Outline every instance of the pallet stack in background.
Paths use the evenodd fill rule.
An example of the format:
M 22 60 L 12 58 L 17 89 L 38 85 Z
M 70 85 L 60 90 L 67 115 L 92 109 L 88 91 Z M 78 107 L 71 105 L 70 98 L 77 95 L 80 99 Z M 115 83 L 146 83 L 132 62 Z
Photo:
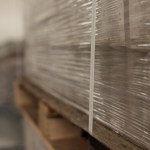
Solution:
M 23 144 L 21 122 L 21 118 L 19 114 L 16 110 L 14 102 L 14 82 L 18 76 L 19 77 L 20 77 L 22 70 L 21 72 L 22 66 L 22 54 L 23 44 L 19 42 L 7 42 L 3 44 L 1 42 L 0 45 L 0 149 L 22 150 L 23 148 Z
M 99 129 L 99 125 L 102 124 L 127 138 L 139 146 L 149 149 L 150 145 L 150 126 L 149 122 L 150 106 L 150 96 L 149 92 L 150 86 L 150 60 L 149 56 L 150 44 L 150 16 L 149 18 L 150 9 L 149 8 L 150 4 L 149 0 L 100 0 L 96 0 L 96 11 L 95 56 L 94 91 L 93 102 L 94 106 L 93 125 L 93 133 L 96 137 L 100 137 Z M 51 0 L 39 1 L 29 0 L 26 2 L 27 14 L 27 46 L 24 64 L 25 77 L 34 84 L 44 91 L 52 95 L 65 103 L 66 103 L 89 115 L 89 110 L 90 80 L 90 71 L 92 66 L 90 66 L 91 48 L 92 16 L 93 0 L 60 0 L 62 1 Z M 74 119 L 76 116 L 72 116 Z
M 22 53 L 23 43 L 18 42 L 9 42 L 5 44 L 4 43 L 1 47 L 0 45 L 0 98 L 1 96 L 0 102 L 0 106 L 2 105 L 11 106 L 9 105 L 14 105 L 14 93 L 13 86 L 15 79 L 21 75 L 22 71 Z
M 8 60 L 10 61 L 0 64 L 0 97 L 1 95 L 0 105 L 9 105 L 10 103 L 12 104 L 14 99 L 13 98 L 13 83 L 16 78 L 16 64 L 15 60 Z

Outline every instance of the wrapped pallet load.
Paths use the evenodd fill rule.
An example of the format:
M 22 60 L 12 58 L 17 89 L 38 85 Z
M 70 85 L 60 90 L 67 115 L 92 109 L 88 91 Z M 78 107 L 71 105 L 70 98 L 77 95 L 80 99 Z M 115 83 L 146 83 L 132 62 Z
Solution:
M 28 48 L 26 51 L 25 70 L 26 76 L 37 85 L 45 91 L 51 94 L 52 93 L 58 98 L 69 103 L 82 110 L 88 113 L 89 93 L 90 53 L 91 28 L 92 2 L 91 0 L 86 1 L 82 1 L 70 0 L 72 1 L 64 0 L 59 1 L 51 0 L 49 1 L 44 1 L 41 6 L 35 5 L 38 2 L 32 2 L 34 3 L 30 9 L 35 11 L 40 11 L 38 15 L 31 19 L 34 23 L 29 29 Z M 39 10 L 40 6 L 41 11 Z
M 99 132 L 99 125 L 102 124 L 107 127 L 129 139 L 138 145 L 146 148 L 150 148 L 150 125 L 149 121 L 150 107 L 150 95 L 149 91 L 150 87 L 150 56 L 149 52 L 150 48 L 150 25 L 149 8 L 150 4 L 149 0 L 93 0 L 63 0 L 59 1 L 53 0 L 40 0 L 36 1 L 32 0 L 28 0 L 26 5 L 27 11 L 26 20 L 27 18 L 27 46 L 24 63 L 25 77 L 34 84 L 44 91 L 52 95 L 65 103 L 71 105 L 89 116 L 89 132 L 94 134 L 97 137 L 101 136 Z
M 149 97 L 150 93 L 149 92 L 150 87 L 149 80 L 150 76 L 149 74 L 150 60 L 149 56 L 150 44 L 150 35 L 149 33 L 150 29 L 148 25 L 150 20 L 149 13 L 149 1 L 147 0 L 142 1 L 142 0 L 127 1 L 113 0 L 110 2 L 109 0 L 98 1 L 97 16 L 97 22 L 96 26 L 97 30 L 96 41 L 95 73 L 94 100 L 94 117 L 98 120 L 114 130 L 118 133 L 125 135 L 130 138 L 134 142 L 136 142 L 144 147 L 150 148 L 150 137 L 149 110 L 150 106 Z M 98 123 L 95 123 L 93 128 L 95 133 L 99 136 L 99 127 Z

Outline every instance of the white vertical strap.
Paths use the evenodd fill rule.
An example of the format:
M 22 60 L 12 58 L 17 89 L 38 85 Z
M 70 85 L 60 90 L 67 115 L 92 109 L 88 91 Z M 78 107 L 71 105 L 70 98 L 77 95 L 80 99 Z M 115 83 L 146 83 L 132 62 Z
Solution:
M 94 98 L 93 100 L 94 94 L 94 78 L 95 62 L 95 42 L 96 26 L 96 10 L 97 0 L 93 0 L 92 7 L 92 23 L 91 38 L 91 57 L 90 62 L 91 60 L 90 65 L 90 86 L 89 101 L 89 133 L 92 134 L 93 132 L 93 102 Z

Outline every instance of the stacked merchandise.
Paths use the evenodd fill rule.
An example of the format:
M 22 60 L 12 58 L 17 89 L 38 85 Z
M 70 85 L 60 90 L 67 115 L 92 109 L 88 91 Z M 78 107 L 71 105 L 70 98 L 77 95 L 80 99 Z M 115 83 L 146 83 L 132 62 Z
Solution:
M 142 0 L 125 1 L 115 0 L 110 1 L 108 0 L 103 0 L 98 2 L 98 6 L 97 13 L 98 14 L 96 28 L 97 28 L 96 43 L 95 73 L 94 106 L 94 117 L 101 122 L 117 132 L 127 136 L 135 142 L 148 148 L 150 147 L 150 126 L 149 122 L 150 106 L 150 100 L 149 96 L 150 84 L 149 79 L 150 81 L 150 59 L 149 55 L 150 45 L 149 40 L 150 42 L 150 27 L 149 25 L 150 19 L 149 15 L 150 11 L 149 7 L 150 2 L 147 0 L 142 1 Z M 99 128 L 96 122 L 94 126 L 94 131 L 96 135 L 100 136 L 98 132 Z
M 91 19 L 92 15 L 91 11 L 92 7 L 92 1 L 90 0 L 83 1 L 69 0 L 71 1 L 65 0 L 58 1 L 54 0 L 50 0 L 38 3 L 35 1 L 29 3 L 31 11 L 34 10 L 33 15 L 31 12 L 30 20 L 32 20 L 32 25 L 26 25 L 30 27 L 28 33 L 29 34 L 26 57 L 26 72 L 27 76 L 36 84 L 47 92 L 52 93 L 58 98 L 71 104 L 78 108 L 82 109 L 83 111 L 88 112 L 89 84 L 90 60 L 90 51 Z
M 150 1 L 148 0 L 134 0 L 132 1 L 133 2 L 129 1 L 129 10 L 130 14 L 129 18 L 130 26 L 130 33 L 131 47 L 138 49 L 142 49 L 141 50 L 145 49 L 149 49 L 150 47 L 150 33 L 149 35 L 150 27 L 150 17 L 149 15 L 150 11 L 149 7 L 150 5 Z
M 150 4 L 149 0 L 97 0 L 96 10 L 95 57 L 95 73 L 93 102 L 94 104 L 94 119 L 93 132 L 99 137 L 99 124 L 101 123 L 121 134 L 129 138 L 138 144 L 148 148 L 150 147 L 150 126 L 149 122 L 150 106 L 150 96 L 149 92 L 150 86 L 150 77 L 149 73 L 150 63 L 149 53 L 150 47 L 150 33 L 150 16 L 149 18 L 150 9 L 149 8 Z M 81 110 L 89 115 L 89 109 L 90 81 L 90 69 L 94 66 L 90 66 L 91 56 L 91 37 L 93 21 L 92 20 L 92 0 L 63 0 L 59 1 L 53 0 L 38 1 L 28 0 L 27 5 L 27 21 L 27 46 L 24 67 L 25 65 L 25 74 L 28 79 L 45 91 L 53 95 L 62 101 L 66 102 Z

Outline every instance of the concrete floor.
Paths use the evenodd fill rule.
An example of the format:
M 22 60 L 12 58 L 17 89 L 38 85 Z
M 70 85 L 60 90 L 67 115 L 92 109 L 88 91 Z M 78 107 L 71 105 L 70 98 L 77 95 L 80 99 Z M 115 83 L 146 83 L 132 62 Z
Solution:
M 23 136 L 22 131 L 21 118 L 14 107 L 0 106 L 0 150 L 23 150 Z

